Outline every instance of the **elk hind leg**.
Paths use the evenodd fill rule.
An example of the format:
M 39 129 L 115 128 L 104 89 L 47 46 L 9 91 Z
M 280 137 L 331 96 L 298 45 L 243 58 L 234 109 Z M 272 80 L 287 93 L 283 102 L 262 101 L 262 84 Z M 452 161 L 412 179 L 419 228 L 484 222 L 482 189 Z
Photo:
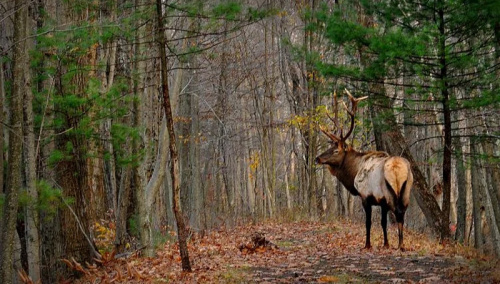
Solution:
M 404 221 L 405 209 L 397 208 L 395 213 L 396 217 L 396 220 L 398 224 L 398 234 L 399 240 L 398 249 L 404 251 L 403 242 L 403 231 Z

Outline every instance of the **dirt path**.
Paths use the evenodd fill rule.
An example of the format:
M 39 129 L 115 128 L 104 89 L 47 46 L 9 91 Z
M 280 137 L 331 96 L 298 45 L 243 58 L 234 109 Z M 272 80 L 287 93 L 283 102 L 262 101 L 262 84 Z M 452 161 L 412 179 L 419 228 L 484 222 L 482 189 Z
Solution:
M 348 253 L 341 255 L 330 255 L 326 254 L 315 257 L 310 257 L 305 261 L 301 262 L 299 266 L 285 264 L 263 267 L 257 267 L 252 270 L 253 278 L 263 282 L 276 283 L 282 282 L 287 283 L 338 282 L 359 282 L 363 283 L 372 282 L 408 283 L 417 282 L 430 282 L 437 283 L 452 282 L 453 278 L 449 278 L 448 270 L 452 271 L 461 262 L 464 267 L 466 263 L 452 258 L 431 256 L 405 255 L 395 256 L 389 255 L 382 255 L 376 252 L 360 253 Z
M 181 273 L 180 268 L 180 260 L 176 246 L 172 244 L 168 244 L 158 251 L 158 258 L 144 258 L 136 257 L 111 261 L 100 268 L 89 270 L 86 277 L 76 282 L 82 283 L 208 283 L 500 283 L 500 266 L 498 261 L 479 256 L 474 250 L 454 245 L 443 246 L 423 235 L 407 231 L 405 235 L 406 252 L 402 252 L 394 248 L 384 249 L 380 247 L 383 241 L 381 229 L 375 225 L 372 230 L 372 244 L 374 248 L 367 250 L 360 249 L 364 243 L 364 229 L 362 224 L 339 221 L 331 223 L 304 222 L 283 224 L 275 223 L 257 226 L 246 226 L 210 233 L 201 238 L 193 239 L 189 247 L 193 269 L 193 273 Z M 266 248 L 259 248 L 251 253 L 245 246 L 256 232 L 262 233 L 266 240 L 275 244 Z M 395 248 L 396 242 L 396 228 L 392 226 L 389 230 L 389 241 Z
M 370 250 L 360 250 L 364 243 L 364 228 L 361 224 L 343 223 L 324 224 L 306 222 L 280 226 L 272 225 L 255 227 L 254 231 L 264 232 L 270 241 L 278 245 L 279 249 L 243 256 L 243 260 L 235 258 L 244 268 L 238 279 L 226 279 L 230 282 L 241 280 L 245 282 L 274 283 L 386 283 L 491 283 L 500 282 L 499 266 L 494 262 L 474 258 L 471 251 L 459 251 L 459 248 L 452 246 L 444 247 L 422 235 L 407 232 L 406 239 L 407 251 L 402 252 L 394 248 L 388 249 L 377 247 L 382 245 L 381 228 L 372 228 L 372 243 L 376 246 Z M 389 231 L 391 244 L 397 244 L 395 227 Z

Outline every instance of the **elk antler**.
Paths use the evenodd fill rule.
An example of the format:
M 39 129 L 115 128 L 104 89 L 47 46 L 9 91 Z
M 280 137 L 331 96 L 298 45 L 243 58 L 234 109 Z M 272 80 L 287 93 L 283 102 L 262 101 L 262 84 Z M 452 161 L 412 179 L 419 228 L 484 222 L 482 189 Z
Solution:
M 320 130 L 328 137 L 333 141 L 341 143 L 341 139 L 337 136 L 330 132 L 328 132 L 328 130 L 322 126 L 320 126 Z
M 331 120 L 337 129 L 341 129 L 341 127 L 339 127 L 338 118 L 338 110 L 337 95 L 335 90 L 334 93 L 334 105 L 333 103 L 334 111 L 334 115 L 336 115 L 332 118 L 328 113 L 326 113 L 327 117 Z M 328 131 L 327 129 L 321 126 L 320 125 L 320 130 L 328 137 L 333 141 L 338 142 L 340 145 L 341 141 L 341 138 Z
M 361 101 L 368 98 L 368 96 L 363 97 L 359 98 L 354 98 L 351 94 L 346 88 L 345 91 L 348 95 L 351 102 L 351 110 L 347 109 L 347 107 L 344 103 L 344 106 L 346 110 L 351 117 L 351 123 L 350 128 L 347 134 L 340 138 L 344 141 L 350 136 L 354 128 L 355 122 L 355 114 L 357 110 L 357 104 Z
M 337 113 L 335 113 L 335 118 L 333 118 L 327 114 L 328 118 L 334 123 L 335 127 L 339 129 L 340 136 L 335 135 L 332 133 L 327 131 L 325 128 L 321 127 L 320 128 L 323 133 L 333 141 L 338 142 L 339 148 L 345 146 L 345 142 L 352 132 L 354 128 L 355 124 L 355 114 L 357 110 L 357 106 L 359 102 L 369 97 L 367 96 L 359 98 L 354 98 L 350 92 L 346 88 L 345 90 L 351 102 L 351 109 L 349 110 L 346 104 L 342 102 L 344 107 L 351 118 L 351 122 L 349 130 L 344 136 L 343 133 L 343 128 L 338 126 Z M 337 109 L 336 93 L 334 93 L 334 101 L 335 105 L 333 106 Z

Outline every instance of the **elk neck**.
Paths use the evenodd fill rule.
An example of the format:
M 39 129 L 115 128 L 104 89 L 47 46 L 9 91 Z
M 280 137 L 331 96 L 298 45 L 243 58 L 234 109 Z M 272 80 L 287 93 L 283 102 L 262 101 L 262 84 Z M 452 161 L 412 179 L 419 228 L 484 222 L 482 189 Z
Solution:
M 358 194 L 354 186 L 354 181 L 357 173 L 358 173 L 362 159 L 365 153 L 360 153 L 353 149 L 347 149 L 342 162 L 339 167 L 335 168 L 336 176 L 343 185 L 352 193 L 356 195 Z

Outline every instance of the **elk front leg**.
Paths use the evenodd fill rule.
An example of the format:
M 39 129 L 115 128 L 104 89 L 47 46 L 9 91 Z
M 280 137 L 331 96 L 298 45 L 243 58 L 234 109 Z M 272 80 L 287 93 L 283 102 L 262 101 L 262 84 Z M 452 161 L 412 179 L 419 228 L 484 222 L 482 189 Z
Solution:
M 371 247 L 370 239 L 371 221 L 371 215 L 372 211 L 371 204 L 370 204 L 367 202 L 363 202 L 363 206 L 365 211 L 366 217 L 366 236 L 365 249 L 370 249 Z
M 381 223 L 383 231 L 384 240 L 384 244 L 383 247 L 385 248 L 389 248 L 389 245 L 387 233 L 387 217 L 388 209 L 386 206 L 382 205 L 381 208 L 381 215 L 382 213 L 381 219 Z

